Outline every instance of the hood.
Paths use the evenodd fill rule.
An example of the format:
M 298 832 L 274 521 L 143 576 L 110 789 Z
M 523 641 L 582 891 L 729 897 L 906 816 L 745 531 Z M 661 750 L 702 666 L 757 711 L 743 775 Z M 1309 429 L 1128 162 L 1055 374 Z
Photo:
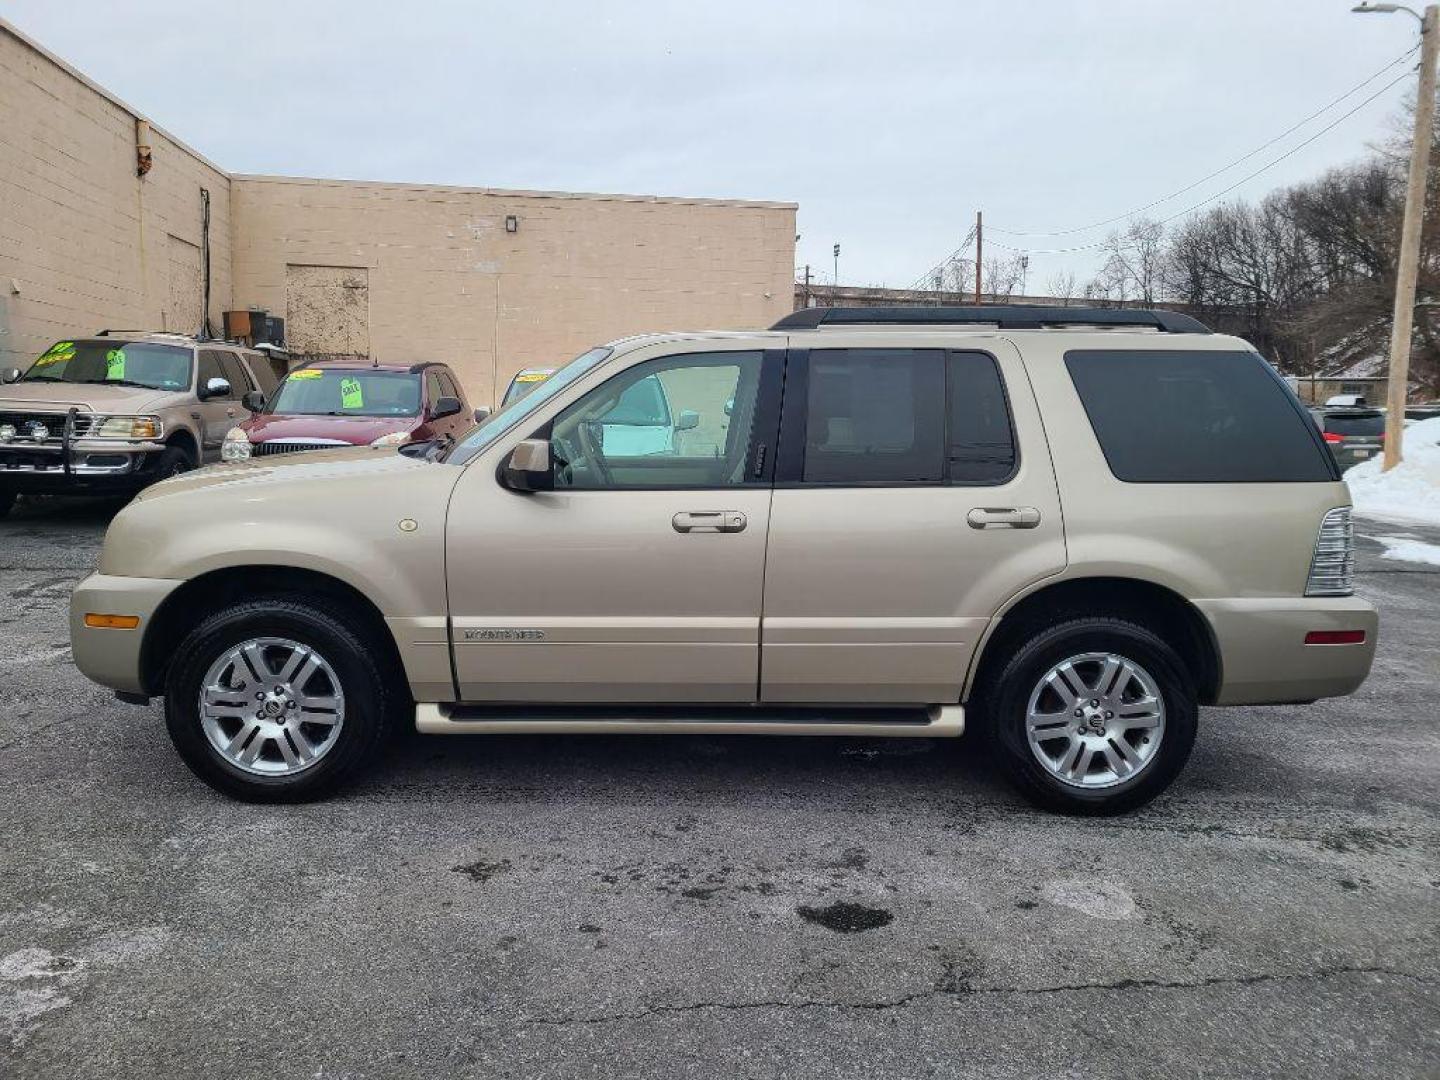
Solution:
M 189 395 L 170 391 L 130 386 L 53 382 L 22 382 L 0 386 L 0 411 L 49 411 L 64 412 L 73 406 L 85 411 L 103 414 L 138 414 L 155 411 L 177 402 L 188 400 Z
M 266 489 L 317 482 L 339 485 L 351 480 L 434 468 L 433 464 L 422 459 L 406 456 L 391 448 L 348 447 L 331 450 L 269 456 L 207 466 L 152 485 L 142 490 L 133 501 L 139 502 L 214 489 L 227 489 L 237 497 L 264 496 Z
M 419 424 L 418 417 L 339 417 L 306 415 L 260 414 L 249 418 L 239 425 L 247 434 L 252 444 L 276 440 L 318 438 L 339 440 L 359 446 L 365 446 L 379 437 L 396 432 L 407 432 Z

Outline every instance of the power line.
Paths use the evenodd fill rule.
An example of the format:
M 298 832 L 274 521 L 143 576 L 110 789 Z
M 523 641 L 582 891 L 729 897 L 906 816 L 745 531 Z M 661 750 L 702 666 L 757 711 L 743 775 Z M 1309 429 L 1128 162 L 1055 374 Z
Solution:
M 911 290 L 916 290 L 932 280 L 937 273 L 942 273 L 946 268 L 954 263 L 969 247 L 976 235 L 976 227 L 972 225 L 961 243 L 953 252 L 929 269 L 912 283 Z
M 1410 75 L 1408 71 L 1401 74 L 1374 93 L 1303 141 L 1222 190 L 1174 214 L 1159 220 L 1156 224 L 1163 225 L 1185 216 L 1229 194 L 1251 180 L 1292 156 L 1352 116 Z M 994 242 L 998 246 L 1007 250 L 1029 254 L 1058 254 L 1093 250 L 1104 246 L 1109 241 L 1099 240 L 1088 244 L 1057 248 L 1031 248 L 1017 247 Z
M 991 226 L 993 232 L 1022 237 L 1048 236 L 1059 237 L 1090 231 L 1137 215 L 1180 196 L 1229 171 L 1279 142 L 1352 96 L 1413 55 L 1420 46 L 1415 46 L 1358 84 L 1271 139 L 1222 167 L 1181 188 L 1141 206 L 1106 219 L 1081 226 L 1059 230 L 1013 230 Z

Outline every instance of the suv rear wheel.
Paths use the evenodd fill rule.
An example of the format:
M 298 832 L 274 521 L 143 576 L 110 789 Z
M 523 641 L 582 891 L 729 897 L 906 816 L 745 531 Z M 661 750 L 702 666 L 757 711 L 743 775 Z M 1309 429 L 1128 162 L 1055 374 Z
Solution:
M 989 733 L 991 749 L 1003 770 L 1028 799 L 1048 809 L 1077 814 L 1115 814 L 1144 805 L 1167 787 L 1187 761 L 1197 730 L 1197 698 L 1193 680 L 1182 660 L 1165 642 L 1144 627 L 1116 618 L 1077 618 L 1033 634 L 1019 646 L 982 700 L 982 723 Z
M 354 776 L 370 759 L 387 734 L 393 693 L 373 645 L 352 629 L 356 620 L 338 607 L 308 599 L 269 597 L 234 604 L 208 617 L 180 643 L 166 681 L 166 722 L 172 741 L 189 767 L 209 785 L 232 796 L 256 802 L 287 802 L 321 798 Z

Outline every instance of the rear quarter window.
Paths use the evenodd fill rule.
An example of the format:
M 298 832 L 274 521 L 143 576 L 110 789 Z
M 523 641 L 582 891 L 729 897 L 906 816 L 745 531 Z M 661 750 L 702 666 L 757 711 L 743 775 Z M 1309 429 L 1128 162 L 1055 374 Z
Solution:
M 1076 350 L 1065 353 L 1065 364 L 1113 475 L 1123 481 L 1135 483 L 1237 483 L 1322 482 L 1338 476 L 1316 429 L 1292 393 L 1257 353 L 1241 351 L 1177 350 Z

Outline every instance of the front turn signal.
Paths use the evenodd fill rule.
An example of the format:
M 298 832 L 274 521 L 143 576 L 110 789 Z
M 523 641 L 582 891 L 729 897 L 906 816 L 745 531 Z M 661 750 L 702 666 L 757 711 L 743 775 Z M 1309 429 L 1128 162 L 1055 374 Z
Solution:
M 122 615 L 95 613 L 86 613 L 83 620 L 85 625 L 92 628 L 104 628 L 128 630 L 138 628 L 141 617 L 133 615 Z

